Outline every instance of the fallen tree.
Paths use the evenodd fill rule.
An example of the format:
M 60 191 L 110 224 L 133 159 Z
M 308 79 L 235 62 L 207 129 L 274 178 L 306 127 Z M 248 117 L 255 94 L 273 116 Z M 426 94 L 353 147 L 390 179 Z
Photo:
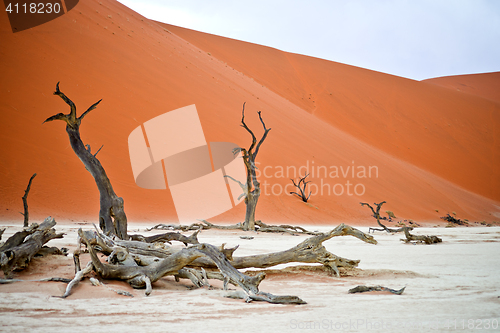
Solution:
M 259 300 L 275 303 L 298 304 L 305 304 L 305 302 L 296 296 L 277 296 L 259 291 L 258 286 L 265 276 L 264 273 L 254 277 L 248 276 L 240 272 L 230 264 L 226 255 L 214 246 L 209 244 L 199 244 L 185 248 L 173 253 L 167 257 L 160 260 L 154 260 L 147 265 L 143 266 L 139 266 L 135 261 L 127 261 L 126 265 L 102 263 L 97 256 L 96 250 L 91 241 L 84 232 L 80 228 L 79 235 L 82 241 L 87 245 L 92 259 L 84 270 L 77 273 L 74 280 L 79 281 L 85 273 L 89 273 L 93 268 L 103 279 L 117 279 L 126 281 L 134 288 L 146 288 L 145 294 L 149 296 L 152 291 L 152 283 L 164 276 L 177 274 L 182 269 L 198 258 L 207 257 L 213 261 L 221 273 L 224 281 L 224 286 L 226 290 L 229 282 L 241 287 L 247 296 L 246 301 Z M 75 284 L 71 281 L 63 297 L 67 297 Z M 104 237 L 106 235 L 96 235 L 95 239 Z
M 418 243 L 433 244 L 442 242 L 442 239 L 438 237 L 433 235 L 429 236 L 425 235 L 414 235 L 410 234 L 409 230 L 413 230 L 413 227 L 404 227 L 404 231 L 406 239 L 400 239 L 406 243 L 411 243 L 415 244 Z
M 27 267 L 32 258 L 42 250 L 43 246 L 49 241 L 56 238 L 62 238 L 64 234 L 62 233 L 57 233 L 53 227 L 56 225 L 56 221 L 52 217 L 47 217 L 40 225 L 33 223 L 27 228 L 25 228 L 21 231 L 17 232 L 8 239 L 0 248 L 0 266 L 7 278 L 12 278 L 14 271 L 21 270 Z
M 243 223 L 239 223 L 232 225 L 219 225 L 213 224 L 205 220 L 200 220 L 200 223 L 194 223 L 190 225 L 164 224 L 158 224 L 150 228 L 146 228 L 146 231 L 150 231 L 155 229 L 160 230 L 178 230 L 182 231 L 203 230 L 213 229 L 230 230 L 246 230 Z M 285 225 L 268 225 L 259 220 L 256 220 L 254 226 L 254 231 L 262 232 L 281 233 L 288 233 L 294 235 L 300 234 L 315 235 L 320 233 L 309 231 L 304 228 L 299 226 Z
M 314 263 L 320 263 L 329 269 L 335 276 L 340 276 L 339 267 L 355 268 L 360 261 L 343 258 L 330 253 L 321 243 L 334 237 L 350 235 L 371 244 L 377 243 L 373 237 L 347 225 L 341 224 L 330 232 L 318 234 L 308 238 L 296 246 L 284 251 L 273 253 L 240 257 L 235 257 L 233 254 L 237 247 L 227 249 L 223 245 L 219 248 L 209 244 L 199 244 L 196 238 L 197 232 L 186 238 L 191 240 L 192 246 L 180 249 L 167 246 L 162 242 L 153 244 L 140 241 L 127 241 L 111 238 L 97 231 L 87 231 L 79 230 L 79 236 L 81 243 L 86 245 L 89 250 L 92 259 L 82 271 L 78 268 L 74 281 L 70 283 L 63 297 L 70 295 L 72 287 L 87 274 L 94 270 L 104 279 L 117 279 L 127 281 L 133 288 L 146 288 L 146 296 L 152 292 L 152 283 L 167 275 L 173 275 L 178 279 L 190 279 L 196 287 L 208 286 L 208 279 L 218 279 L 224 281 L 224 290 L 229 283 L 240 287 L 245 295 L 246 301 L 258 300 L 273 303 L 302 304 L 306 302 L 295 296 L 279 296 L 259 291 L 258 286 L 265 277 L 265 272 L 260 272 L 252 277 L 237 271 L 242 268 L 264 268 L 291 262 Z M 101 262 L 97 255 L 97 250 L 108 256 L 107 263 Z
M 389 292 L 397 295 L 401 295 L 404 291 L 406 287 L 404 287 L 398 290 L 393 289 L 385 287 L 379 285 L 375 286 L 368 286 L 360 285 L 358 286 L 353 288 L 348 291 L 348 293 L 353 293 L 374 292 Z

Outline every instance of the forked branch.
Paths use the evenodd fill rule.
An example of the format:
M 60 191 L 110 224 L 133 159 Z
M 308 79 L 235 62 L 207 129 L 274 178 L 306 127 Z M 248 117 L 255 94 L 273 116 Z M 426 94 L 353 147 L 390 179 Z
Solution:
M 266 139 L 268 134 L 271 129 L 272 128 L 267 129 L 265 124 L 262 118 L 261 111 L 258 111 L 259 118 L 263 127 L 264 131 L 264 133 L 260 140 L 255 149 L 255 153 L 253 155 L 254 160 L 255 160 L 262 144 L 265 140 Z

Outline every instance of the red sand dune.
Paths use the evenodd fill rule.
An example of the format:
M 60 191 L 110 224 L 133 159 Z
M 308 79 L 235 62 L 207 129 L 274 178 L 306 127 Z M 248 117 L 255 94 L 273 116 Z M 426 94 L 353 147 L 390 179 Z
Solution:
M 442 86 L 453 90 L 470 94 L 485 98 L 500 103 L 500 72 L 491 72 L 493 73 L 488 73 L 465 75 L 448 76 L 429 79 L 424 81 L 432 84 Z
M 248 148 L 250 137 L 240 125 L 242 103 L 247 102 L 247 124 L 259 135 L 262 131 L 256 112 L 261 109 L 266 124 L 272 129 L 259 154 L 260 170 L 271 177 L 261 177 L 264 192 L 257 208 L 257 217 L 265 222 L 310 223 L 370 223 L 370 211 L 358 203 L 388 201 L 383 208 L 394 212 L 398 217 L 424 221 L 435 221 L 446 213 L 454 211 L 461 218 L 492 221 L 500 219 L 499 139 L 500 104 L 478 93 L 474 95 L 438 86 L 430 81 L 420 82 L 328 61 L 284 52 L 266 47 L 161 24 L 147 19 L 113 0 L 81 2 L 69 13 L 49 23 L 15 34 L 11 32 L 6 15 L 0 15 L 0 62 L 0 131 L 2 159 L 0 163 L 0 219 L 21 221 L 22 197 L 31 173 L 38 172 L 28 199 L 33 220 L 52 215 L 57 219 L 98 221 L 98 192 L 92 178 L 72 151 L 62 122 L 42 123 L 47 117 L 70 110 L 62 100 L 52 94 L 58 81 L 63 92 L 74 101 L 80 113 L 99 99 L 104 99 L 84 120 L 81 128 L 82 140 L 95 151 L 103 145 L 98 157 L 105 168 L 117 194 L 123 197 L 129 220 L 175 222 L 177 218 L 169 190 L 144 190 L 134 184 L 126 140 L 132 130 L 153 117 L 184 106 L 196 104 L 207 141 L 228 141 Z M 272 195 L 289 183 L 293 174 L 280 174 L 281 168 L 291 170 L 308 165 L 316 174 L 310 179 L 324 191 L 312 197 L 308 206 L 289 194 Z M 241 204 L 211 221 L 238 222 L 243 220 L 245 205 Z M 318 173 L 337 167 L 345 171 L 355 165 L 357 171 L 338 178 Z M 348 190 L 347 180 L 352 194 L 355 186 L 363 195 L 333 194 L 332 188 Z M 372 170 L 371 177 L 360 178 L 358 172 L 363 168 Z M 480 90 L 489 85 L 479 80 L 474 85 Z

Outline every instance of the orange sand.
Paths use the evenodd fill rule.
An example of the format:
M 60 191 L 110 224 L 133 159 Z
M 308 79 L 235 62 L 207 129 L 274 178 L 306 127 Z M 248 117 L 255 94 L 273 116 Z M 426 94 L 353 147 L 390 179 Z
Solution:
M 85 118 L 81 128 L 82 140 L 96 151 L 103 145 L 98 157 L 105 168 L 117 194 L 124 198 L 128 220 L 136 222 L 177 222 L 169 190 L 143 190 L 134 184 L 126 140 L 133 129 L 155 116 L 187 105 L 196 104 L 207 141 L 227 141 L 248 147 L 251 138 L 240 126 L 242 103 L 247 102 L 247 123 L 259 136 L 261 129 L 256 112 L 260 109 L 271 131 L 259 154 L 260 170 L 273 177 L 261 177 L 264 192 L 257 207 L 257 217 L 265 222 L 332 224 L 342 221 L 352 224 L 372 223 L 369 210 L 358 203 L 388 201 L 383 210 L 392 210 L 398 217 L 423 221 L 436 221 L 447 212 L 456 212 L 458 217 L 488 222 L 500 219 L 500 157 L 499 152 L 500 104 L 486 88 L 500 81 L 499 74 L 485 74 L 464 82 L 473 87 L 465 92 L 452 89 L 441 79 L 420 82 L 341 64 L 193 31 L 151 21 L 113 0 L 81 2 L 69 13 L 49 23 L 15 34 L 11 32 L 6 15 L 0 15 L 0 138 L 1 142 L 0 183 L 0 220 L 22 219 L 18 212 L 22 210 L 21 197 L 32 173 L 37 173 L 28 199 L 32 218 L 41 220 L 49 214 L 60 220 L 98 220 L 98 192 L 92 178 L 72 151 L 62 122 L 42 123 L 47 117 L 69 110 L 66 104 L 52 93 L 60 80 L 61 90 L 76 103 L 79 113 L 101 98 L 101 104 Z M 279 174 L 280 167 L 298 169 L 305 165 L 327 167 L 377 167 L 371 177 L 361 178 L 349 171 L 337 178 L 317 173 L 310 180 L 324 190 L 322 194 L 313 195 L 308 205 L 286 194 L 277 195 L 294 174 Z M 215 222 L 241 222 L 244 216 L 244 205 L 211 219 Z M 362 196 L 347 194 L 347 180 L 352 194 L 356 184 Z M 331 193 L 337 183 L 337 193 L 344 188 L 342 196 Z

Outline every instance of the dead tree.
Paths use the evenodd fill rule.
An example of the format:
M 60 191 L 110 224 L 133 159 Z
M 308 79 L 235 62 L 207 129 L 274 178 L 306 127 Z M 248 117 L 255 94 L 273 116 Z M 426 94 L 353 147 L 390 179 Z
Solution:
M 99 232 L 79 230 L 79 240 L 86 245 L 90 252 L 92 261 L 82 270 L 78 270 L 73 281 L 69 284 L 63 297 L 67 297 L 71 293 L 71 289 L 87 274 L 94 269 L 103 279 L 119 279 L 129 282 L 133 288 L 146 288 L 146 295 L 150 294 L 152 290 L 151 283 L 166 275 L 174 275 L 177 280 L 181 278 L 190 279 L 196 287 L 209 286 L 207 279 L 219 279 L 224 281 L 224 289 L 229 283 L 241 287 L 243 291 L 229 297 L 243 298 L 248 301 L 257 300 L 274 303 L 301 304 L 306 303 L 296 296 L 277 296 L 259 291 L 258 286 L 265 277 L 265 272 L 258 272 L 253 277 L 240 273 L 237 269 L 246 268 L 264 268 L 290 262 L 321 263 L 336 276 L 340 276 L 339 267 L 350 268 L 357 267 L 359 261 L 339 257 L 327 251 L 321 243 L 333 237 L 350 235 L 372 244 L 377 243 L 373 237 L 347 225 L 341 224 L 330 232 L 318 234 L 306 239 L 296 246 L 284 251 L 273 253 L 240 257 L 234 257 L 233 253 L 237 248 L 215 247 L 209 244 L 197 244 L 196 233 L 188 237 L 194 245 L 183 249 L 151 244 L 138 241 L 128 241 L 113 239 Z M 97 250 L 108 256 L 107 263 L 101 262 L 96 253 Z
M 312 192 L 310 190 L 308 195 L 306 195 L 306 187 L 309 182 L 310 184 L 310 181 L 305 182 L 306 177 L 310 176 L 307 173 L 304 177 L 300 178 L 300 179 L 297 184 L 293 179 L 290 179 L 295 187 L 297 187 L 300 193 L 300 194 L 296 192 L 290 192 L 290 194 L 294 194 L 298 196 L 303 202 L 307 202 L 309 199 Z M 301 188 L 301 184 L 302 182 L 302 186 Z
M 127 220 L 124 208 L 124 202 L 122 198 L 117 196 L 114 191 L 105 171 L 100 162 L 96 157 L 96 154 L 92 154 L 89 145 L 85 146 L 80 137 L 79 129 L 83 118 L 99 104 L 101 100 L 95 103 L 77 118 L 75 104 L 63 93 L 59 89 L 59 83 L 57 83 L 54 95 L 58 96 L 70 106 L 70 114 L 59 113 L 46 119 L 43 123 L 55 120 L 61 120 L 66 122 L 66 130 L 68 134 L 71 146 L 76 154 L 93 177 L 99 190 L 100 196 L 99 224 L 102 231 L 107 234 L 114 234 L 121 239 L 127 239 Z
M 387 227 L 380 222 L 381 217 L 380 214 L 380 210 L 382 206 L 387 201 L 384 201 L 380 203 L 375 203 L 373 204 L 377 206 L 376 211 L 370 204 L 361 202 L 360 204 L 363 206 L 368 206 L 371 210 L 373 213 L 373 217 L 376 218 L 378 224 L 381 228 L 382 229 L 376 228 L 369 228 L 369 232 L 374 231 L 385 231 L 391 233 L 401 232 L 404 231 L 404 227 L 396 229 L 392 229 Z
M 0 266 L 6 277 L 11 278 L 14 271 L 24 269 L 35 255 L 42 249 L 43 245 L 52 239 L 57 238 L 62 238 L 64 234 L 60 233 L 56 233 L 54 227 L 56 223 L 54 219 L 48 216 L 40 225 L 33 223 L 28 227 L 16 233 L 7 240 L 0 248 Z
M 257 168 L 255 162 L 256 159 L 261 146 L 271 129 L 266 127 L 261 115 L 261 111 L 258 111 L 259 118 L 264 130 L 264 133 L 258 143 L 256 137 L 253 132 L 246 124 L 244 120 L 245 114 L 244 116 L 245 102 L 243 105 L 241 125 L 244 128 L 249 132 L 252 138 L 252 142 L 249 149 L 239 148 L 243 155 L 243 158 L 246 169 L 246 184 L 240 184 L 244 192 L 246 208 L 246 212 L 244 224 L 244 230 L 255 230 L 255 214 L 257 203 L 261 193 L 260 184 L 257 178 L 256 171 Z
M 28 184 L 23 197 L 22 197 L 24 209 L 24 213 L 20 213 L 24 216 L 24 222 L 23 227 L 28 227 L 29 223 L 29 215 L 27 199 L 29 191 L 30 191 L 31 185 L 34 178 L 37 174 L 35 172 L 31 177 Z
M 77 272 L 74 279 L 68 286 L 63 298 L 68 296 L 72 288 L 82 277 L 93 269 L 104 279 L 114 279 L 125 280 L 134 288 L 146 288 L 145 294 L 150 295 L 152 291 L 152 283 L 166 275 L 183 274 L 188 274 L 187 271 L 182 271 L 183 268 L 198 258 L 207 257 L 211 259 L 222 274 L 225 291 L 229 283 L 240 286 L 246 295 L 245 299 L 248 303 L 253 300 L 287 304 L 305 304 L 305 302 L 296 296 L 278 296 L 259 291 L 259 284 L 265 277 L 264 272 L 253 277 L 248 276 L 240 272 L 232 266 L 228 259 L 226 254 L 222 252 L 214 246 L 209 244 L 199 244 L 185 248 L 173 253 L 167 257 L 160 260 L 154 260 L 143 266 L 139 266 L 136 261 L 132 260 L 125 261 L 128 255 L 122 255 L 121 258 L 125 258 L 122 265 L 105 263 L 101 262 L 96 253 L 97 238 L 107 236 L 103 235 L 88 239 L 88 232 L 83 232 L 80 228 L 79 235 L 82 241 L 86 244 L 92 259 L 84 270 Z M 106 240 L 101 239 L 101 243 L 111 239 L 107 238 Z

